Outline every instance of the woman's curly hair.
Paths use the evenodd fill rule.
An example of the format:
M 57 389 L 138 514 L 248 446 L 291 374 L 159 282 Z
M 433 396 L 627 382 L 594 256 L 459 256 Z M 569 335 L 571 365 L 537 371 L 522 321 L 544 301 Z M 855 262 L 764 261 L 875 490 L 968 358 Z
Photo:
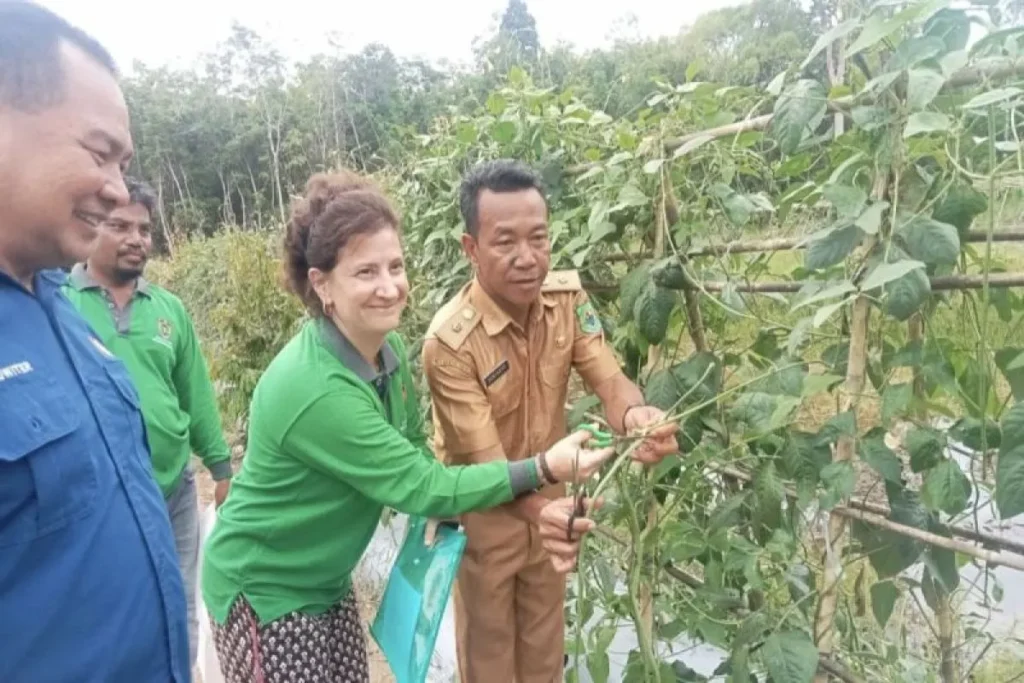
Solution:
M 311 284 L 308 273 L 311 267 L 327 273 L 337 265 L 340 252 L 352 237 L 362 234 L 371 234 L 385 228 L 399 229 L 399 217 L 389 201 L 377 185 L 370 180 L 353 172 L 343 171 L 329 174 L 319 173 L 312 176 L 307 182 L 304 194 L 293 202 L 284 238 L 284 270 L 289 287 L 300 299 L 313 316 L 323 316 L 322 304 Z

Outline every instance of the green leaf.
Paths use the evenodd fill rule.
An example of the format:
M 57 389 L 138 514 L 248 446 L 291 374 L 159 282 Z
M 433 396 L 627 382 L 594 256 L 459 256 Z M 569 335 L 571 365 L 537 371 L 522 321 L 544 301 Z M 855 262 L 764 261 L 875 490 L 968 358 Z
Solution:
M 863 238 L 863 232 L 852 223 L 833 230 L 827 234 L 817 239 L 810 244 L 805 257 L 805 267 L 810 270 L 816 270 L 823 269 L 841 262 L 857 248 Z
M 918 473 L 928 470 L 940 462 L 944 456 L 945 443 L 943 435 L 936 430 L 929 428 L 915 427 L 905 436 L 905 445 L 910 456 L 911 471 Z
M 957 463 L 949 459 L 945 459 L 928 471 L 925 477 L 921 491 L 921 500 L 929 509 L 942 511 L 949 515 L 956 515 L 965 510 L 972 490 L 971 483 L 961 470 Z
M 742 394 L 738 397 L 731 410 L 731 415 L 734 420 L 744 423 L 748 426 L 749 431 L 762 433 L 773 430 L 773 416 L 779 404 L 778 397 L 761 392 L 751 392 Z
M 855 107 L 851 113 L 854 124 L 858 129 L 868 132 L 880 129 L 888 124 L 893 118 L 892 112 L 888 108 L 872 105 Z
M 945 82 L 945 76 L 940 72 L 925 68 L 917 68 L 909 70 L 908 85 L 907 104 L 913 112 L 922 110 L 932 102 L 941 90 Z
M 634 182 L 627 182 L 621 189 L 617 198 L 617 204 L 621 206 L 631 207 L 632 206 L 644 206 L 648 205 L 652 202 Z
M 668 327 L 669 319 L 676 302 L 676 297 L 673 291 L 656 286 L 651 281 L 636 301 L 634 309 L 634 319 L 641 334 L 651 344 L 660 344 L 664 339 Z
M 884 423 L 889 423 L 893 418 L 904 414 L 907 410 L 913 397 L 913 386 L 909 383 L 899 383 L 888 385 L 883 392 L 882 399 L 881 416 Z
M 845 220 L 852 220 L 858 217 L 861 213 L 867 200 L 867 195 L 861 188 L 838 184 L 827 184 L 823 191 L 824 198 L 833 204 L 837 211 L 839 218 Z
M 1014 366 L 1014 362 L 1024 350 L 1017 347 L 1006 347 L 995 352 L 995 363 L 1007 381 L 1010 386 L 1011 392 L 1016 402 L 1020 402 L 1024 401 L 1024 368 Z
M 959 259 L 961 246 L 958 232 L 954 226 L 925 217 L 917 216 L 899 229 L 899 234 L 904 241 L 908 252 L 912 257 L 929 265 L 955 265 Z
M 574 429 L 585 421 L 585 414 L 593 411 L 601 406 L 600 398 L 596 395 L 590 394 L 576 401 L 568 412 L 566 418 L 566 422 L 570 429 Z
M 944 51 L 944 44 L 940 39 L 926 35 L 911 38 L 901 41 L 884 67 L 883 71 L 897 71 L 911 68 L 924 61 L 934 59 Z
M 841 296 L 857 291 L 856 287 L 851 283 L 847 281 L 843 281 L 836 284 L 814 282 L 813 285 L 827 285 L 820 288 L 812 295 L 804 299 L 799 299 L 793 306 L 791 310 L 795 311 L 801 308 L 822 302 L 823 301 Z
M 587 653 L 587 669 L 594 683 L 607 683 L 610 673 L 610 660 L 607 652 L 602 650 L 594 650 Z
M 945 51 L 949 52 L 963 50 L 969 41 L 971 27 L 968 15 L 962 10 L 944 8 L 937 12 L 926 21 L 924 31 L 927 35 L 936 37 L 943 41 Z
M 837 41 L 845 37 L 854 31 L 859 25 L 859 21 L 855 19 L 850 19 L 839 24 L 833 27 L 828 31 L 820 36 L 799 68 L 802 72 L 817 55 Z
M 491 135 L 494 140 L 502 144 L 509 144 L 515 139 L 517 130 L 515 122 L 509 121 L 500 121 L 491 128 Z
M 873 429 L 861 438 L 859 444 L 859 457 L 887 481 L 899 485 L 902 481 L 902 463 L 892 450 L 884 442 L 885 430 L 879 427 Z
M 957 421 L 949 430 L 949 437 L 973 450 L 980 451 L 988 449 L 998 449 L 1001 443 L 1001 432 L 998 424 L 990 419 L 986 420 L 984 428 L 980 419 L 971 417 L 964 417 Z M 983 429 L 985 438 L 983 443 Z
M 812 321 L 814 328 L 818 328 L 828 320 L 833 315 L 844 306 L 847 304 L 846 300 L 842 301 L 820 307 L 813 317 Z
M 822 426 L 818 433 L 817 442 L 819 445 L 826 444 L 834 444 L 843 436 L 855 437 L 857 432 L 856 425 L 856 419 L 854 413 L 850 410 L 837 414 L 828 419 Z
M 905 321 L 922 307 L 930 295 L 930 282 L 923 268 L 914 268 L 902 276 L 885 284 L 883 288 L 884 311 L 898 320 Z M 885 261 L 889 263 L 895 263 L 909 259 L 908 254 L 893 244 L 883 254 Z M 875 264 L 881 259 L 875 259 Z
M 831 462 L 831 451 L 827 445 L 821 446 L 816 444 L 815 435 L 793 430 L 788 435 L 787 442 L 781 452 L 782 463 L 786 476 L 799 482 L 806 482 L 817 483 L 820 471 Z
M 723 377 L 722 364 L 716 356 L 709 352 L 696 352 L 686 360 L 672 368 L 681 395 L 686 397 L 682 405 L 687 407 L 702 404 L 713 400 L 720 391 Z
M 919 269 L 924 269 L 925 264 L 916 260 L 909 259 L 888 263 L 879 263 L 864 280 L 861 286 L 861 291 L 868 292 L 901 278 L 913 271 Z
M 774 633 L 763 643 L 762 656 L 766 667 L 774 683 L 811 683 L 818 668 L 818 650 L 808 635 L 802 631 L 789 630 Z
M 985 212 L 988 208 L 988 200 L 985 194 L 964 183 L 959 183 L 952 186 L 936 206 L 932 214 L 932 218 L 940 222 L 953 225 L 961 235 L 969 229 L 975 217 Z
M 856 484 L 856 474 L 851 462 L 847 461 L 832 462 L 821 470 L 820 476 L 825 489 L 819 500 L 820 507 L 824 510 L 830 510 L 853 494 Z
M 1006 102 L 1015 98 L 1023 92 L 1021 88 L 1013 87 L 1005 87 L 986 91 L 974 97 L 970 101 L 963 105 L 963 109 L 979 109 Z
M 783 154 L 791 154 L 796 151 L 806 135 L 815 130 L 826 114 L 826 93 L 824 87 L 817 80 L 803 79 L 793 84 L 776 100 L 771 128 Z
M 772 79 L 766 87 L 766 92 L 773 97 L 778 97 L 781 93 L 786 81 L 787 71 L 783 70 Z
M 621 314 L 620 318 L 624 323 L 633 319 L 634 307 L 637 300 L 650 281 L 652 264 L 646 261 L 632 270 L 624 277 L 620 285 L 620 308 Z
M 756 521 L 765 528 L 772 530 L 779 528 L 782 520 L 782 503 L 785 497 L 785 490 L 783 482 L 778 475 L 773 461 L 767 460 L 758 470 L 754 478 L 754 485 L 756 504 Z
M 505 110 L 507 106 L 506 99 L 496 92 L 492 92 L 488 97 L 486 103 L 486 107 L 489 113 L 495 116 L 502 114 Z
M 685 520 L 670 520 L 665 522 L 660 532 L 661 546 L 670 560 L 679 563 L 687 563 L 704 553 L 707 548 L 707 539 L 704 530 Z
M 872 14 L 864 23 L 864 27 L 857 39 L 848 49 L 846 53 L 847 58 L 851 57 L 859 52 L 869 49 L 899 29 L 906 22 L 896 18 L 888 19 L 879 14 Z
M 648 161 L 643 168 L 644 173 L 651 175 L 659 172 L 664 162 L 664 159 L 660 158 Z
M 882 218 L 885 211 L 889 206 L 888 201 L 878 201 L 873 203 L 865 209 L 857 219 L 855 223 L 866 235 L 877 235 L 881 226 Z
M 919 111 L 911 114 L 908 119 L 903 135 L 904 140 L 923 133 L 943 132 L 949 130 L 952 122 L 949 116 L 938 112 Z
M 1001 519 L 1009 519 L 1024 512 L 1024 402 L 1017 402 L 1005 415 L 1002 422 L 1002 438 L 997 465 L 995 500 Z
M 647 403 L 666 411 L 671 409 L 679 398 L 680 394 L 679 388 L 675 378 L 670 370 L 660 370 L 652 375 L 644 388 L 644 396 Z
M 862 522 L 855 522 L 853 526 L 854 534 L 861 545 L 861 551 L 867 555 L 872 566 L 881 580 L 894 577 L 915 563 L 921 555 L 925 547 L 923 543 L 892 532 L 887 531 Z M 929 514 L 921 504 L 918 495 L 914 492 L 888 483 L 887 488 L 891 512 L 889 517 L 893 522 L 922 530 L 928 530 Z
M 894 609 L 895 603 L 901 594 L 899 590 L 891 581 L 884 581 L 873 584 L 870 590 L 872 611 L 878 624 L 884 629 Z

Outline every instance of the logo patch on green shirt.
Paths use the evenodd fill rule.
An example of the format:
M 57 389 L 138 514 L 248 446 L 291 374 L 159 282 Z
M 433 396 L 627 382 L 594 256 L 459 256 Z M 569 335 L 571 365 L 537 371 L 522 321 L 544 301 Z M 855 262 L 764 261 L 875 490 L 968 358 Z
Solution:
M 595 334 L 601 330 L 601 323 L 594 308 L 588 299 L 576 307 L 576 314 L 580 325 L 581 331 L 585 334 Z
M 170 341 L 173 329 L 170 322 L 164 318 L 160 318 L 158 321 L 158 330 L 161 337 L 165 340 Z

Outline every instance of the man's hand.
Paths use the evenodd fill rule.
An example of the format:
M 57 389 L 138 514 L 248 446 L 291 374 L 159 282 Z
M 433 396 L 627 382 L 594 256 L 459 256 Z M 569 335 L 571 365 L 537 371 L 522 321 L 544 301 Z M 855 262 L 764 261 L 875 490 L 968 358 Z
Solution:
M 632 459 L 647 465 L 656 464 L 667 456 L 678 452 L 678 444 L 676 438 L 677 425 L 673 422 L 662 425 L 650 433 L 632 453 Z M 653 406 L 638 406 L 629 409 L 624 416 L 624 427 L 627 433 L 639 431 L 665 420 L 665 412 Z
M 541 511 L 537 526 L 544 549 L 548 552 L 554 569 L 561 574 L 569 573 L 575 567 L 582 535 L 594 529 L 595 523 L 591 519 L 580 517 L 573 520 L 571 539 L 569 541 L 569 519 L 574 507 L 574 500 L 571 496 L 550 501 Z M 584 509 L 588 512 L 601 506 L 602 500 L 584 499 Z
M 214 499 L 216 509 L 222 505 L 228 494 L 230 488 L 231 480 L 229 479 L 224 479 L 215 482 Z

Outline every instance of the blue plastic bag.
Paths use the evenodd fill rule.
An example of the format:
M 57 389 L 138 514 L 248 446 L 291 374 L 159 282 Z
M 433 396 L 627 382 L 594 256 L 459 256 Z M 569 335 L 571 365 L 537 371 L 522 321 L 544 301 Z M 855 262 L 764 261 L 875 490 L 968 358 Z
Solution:
M 425 518 L 410 517 L 406 536 L 390 574 L 379 609 L 370 629 L 372 635 L 385 656 L 398 683 L 425 683 L 441 624 L 466 543 L 465 532 L 451 524 L 442 524 L 438 529 L 435 543 L 429 549 L 424 542 Z

